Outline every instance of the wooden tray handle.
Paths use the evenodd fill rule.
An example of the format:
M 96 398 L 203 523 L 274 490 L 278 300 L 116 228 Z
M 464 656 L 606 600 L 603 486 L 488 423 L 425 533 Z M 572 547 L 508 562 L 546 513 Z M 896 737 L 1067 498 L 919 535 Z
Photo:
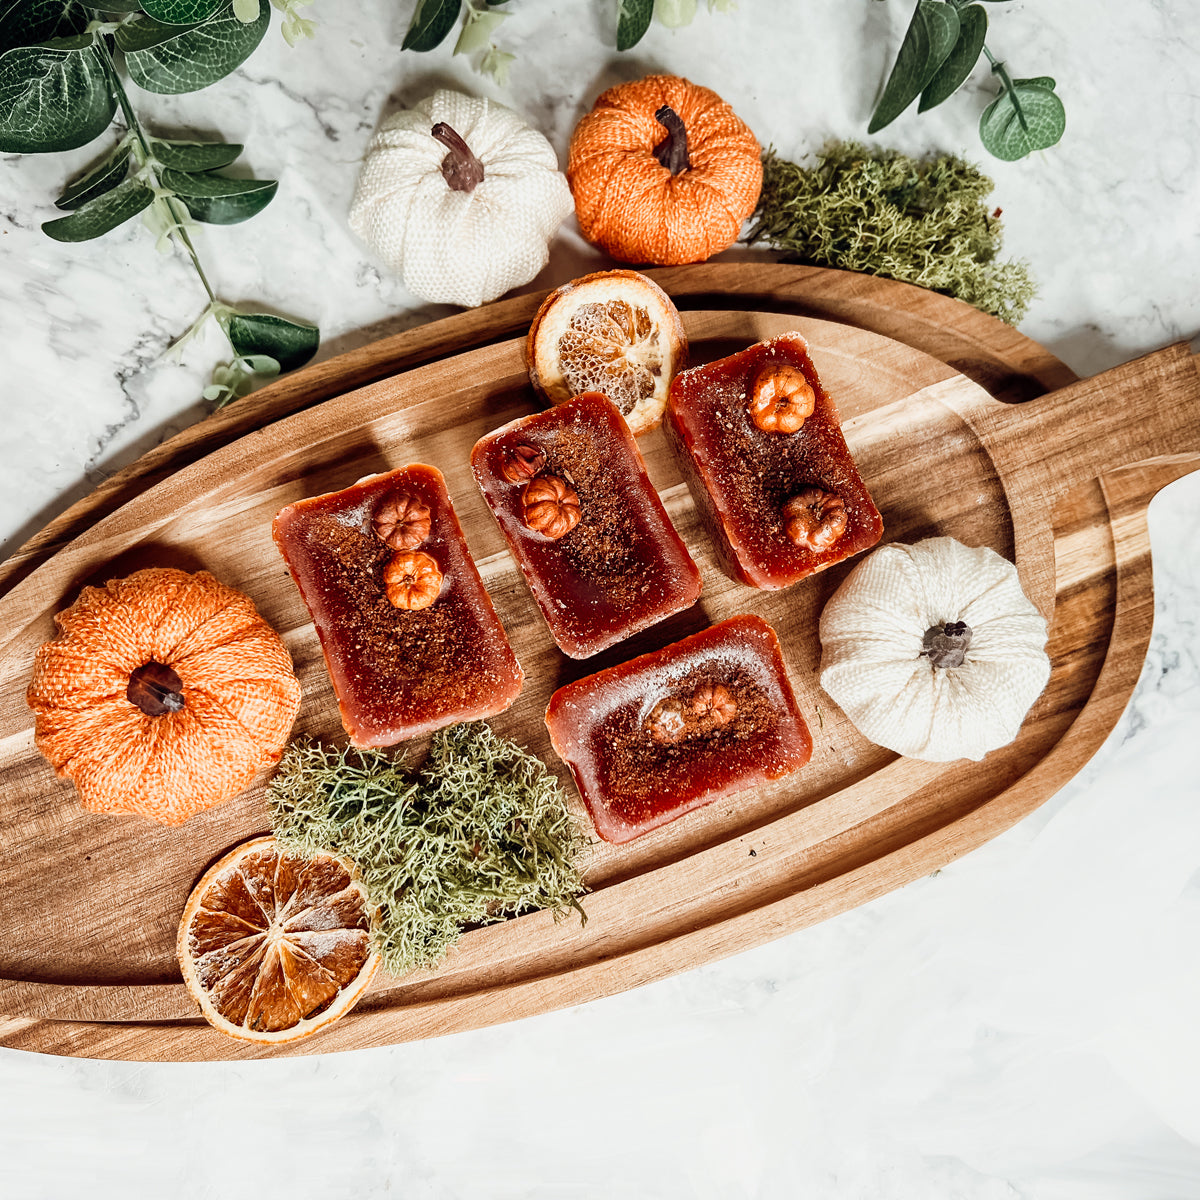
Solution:
M 1179 343 L 1020 405 L 991 404 L 968 415 L 1009 485 L 1040 503 L 1051 503 L 1078 484 L 1132 464 L 1167 455 L 1185 455 L 1200 451 L 1200 360 L 1185 343 Z

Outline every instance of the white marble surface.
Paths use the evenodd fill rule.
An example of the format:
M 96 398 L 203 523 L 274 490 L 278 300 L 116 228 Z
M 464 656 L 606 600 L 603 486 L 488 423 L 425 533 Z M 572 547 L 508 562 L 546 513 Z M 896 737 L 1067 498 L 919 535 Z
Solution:
M 0 1157 L 5 1197 L 294 1196 L 852 1198 L 887 1200 L 1191 1200 L 1200 1195 L 1200 553 L 1200 476 L 1170 487 L 1152 506 L 1157 602 L 1154 641 L 1133 703 L 1103 750 L 1069 787 L 1015 829 L 936 875 L 845 916 L 704 969 L 574 1010 L 426 1043 L 300 1060 L 238 1065 L 103 1064 L 0 1051 Z M 912 6 L 902 0 L 743 0 L 731 15 L 702 11 L 689 29 L 655 29 L 630 56 L 612 51 L 612 2 L 515 3 L 502 37 L 519 56 L 508 90 L 479 79 L 445 47 L 426 57 L 398 53 L 413 1 L 315 2 L 318 38 L 289 51 L 275 30 L 239 74 L 198 96 L 137 98 L 149 126 L 165 133 L 190 127 L 247 143 L 246 163 L 282 182 L 276 202 L 246 226 L 203 229 L 199 248 L 221 295 L 318 321 L 326 356 L 440 313 L 418 305 L 349 234 L 344 220 L 360 156 L 384 108 L 449 81 L 515 105 L 564 153 L 570 129 L 604 84 L 662 68 L 717 87 L 766 142 L 795 157 L 833 137 L 862 136 L 875 90 Z M 1197 332 L 1200 327 L 1200 11 L 1187 0 L 1018 0 L 990 7 L 993 47 L 1023 75 L 1054 74 L 1069 114 L 1062 145 L 1017 165 L 985 160 L 974 129 L 988 82 L 983 76 L 933 114 L 905 116 L 877 140 L 911 152 L 951 149 L 984 162 L 996 179 L 1011 253 L 1030 260 L 1043 289 L 1023 329 L 1086 375 Z M 0 263 L 4 420 L 0 443 L 0 534 L 8 551 L 117 467 L 202 414 L 196 398 L 221 350 L 215 337 L 190 347 L 181 366 L 161 354 L 201 308 L 202 295 L 184 259 L 161 255 L 137 223 L 85 246 L 59 246 L 37 232 L 59 187 L 92 152 L 7 160 L 0 171 Z M 539 285 L 562 282 L 594 257 L 566 225 Z

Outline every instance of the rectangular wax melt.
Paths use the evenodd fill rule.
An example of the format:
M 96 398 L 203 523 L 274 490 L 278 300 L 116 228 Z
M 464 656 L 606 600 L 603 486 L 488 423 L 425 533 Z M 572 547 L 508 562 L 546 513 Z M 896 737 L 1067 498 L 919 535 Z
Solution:
M 802 335 L 790 332 L 724 359 L 680 373 L 672 383 L 664 425 L 724 570 L 733 578 L 760 589 L 780 589 L 876 544 L 884 525 L 845 443 L 836 407 L 822 386 Z
M 475 478 L 527 580 L 557 645 L 570 657 L 586 658 L 695 603 L 701 592 L 700 575 L 648 477 L 637 445 L 618 409 L 600 393 L 585 393 L 546 411 L 514 421 L 476 442 L 471 458 Z
M 363 479 L 344 490 L 300 501 L 278 512 L 272 532 L 315 623 L 345 729 L 356 746 L 386 746 L 453 723 L 490 716 L 505 710 L 518 695 L 524 677 L 469 552 L 439 470 L 418 463 Z
M 813 742 L 795 701 L 774 630 L 757 615 L 737 616 L 674 644 L 559 688 L 551 698 L 545 719 L 554 749 L 569 767 L 600 836 L 608 842 L 623 843 L 728 794 L 787 775 L 806 764 Z

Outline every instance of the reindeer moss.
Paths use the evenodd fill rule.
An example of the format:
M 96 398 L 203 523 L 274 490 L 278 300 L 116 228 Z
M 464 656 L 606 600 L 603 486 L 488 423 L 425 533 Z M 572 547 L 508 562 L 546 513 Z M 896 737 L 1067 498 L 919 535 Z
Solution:
M 322 849 L 347 856 L 357 864 L 364 887 L 380 914 L 373 936 L 387 970 L 396 973 L 436 965 L 467 927 L 492 923 L 543 907 L 561 914 L 571 907 L 583 914 L 577 899 L 584 890 L 578 862 L 584 840 L 569 812 L 560 785 L 537 758 L 497 735 L 484 723 L 472 723 L 436 733 L 424 766 L 416 772 L 381 751 L 340 749 L 301 739 L 288 746 L 268 793 L 275 836 L 284 849 L 309 854 Z
M 921 162 L 894 151 L 872 151 L 854 143 L 830 143 L 818 154 L 815 166 L 803 167 L 779 157 L 772 149 L 764 155 L 764 188 L 746 241 L 768 243 L 803 262 L 889 277 L 953 296 L 1014 325 L 1023 318 L 1036 291 L 1026 262 L 998 259 L 1002 239 L 998 208 L 992 212 L 986 201 L 994 182 L 974 166 L 948 154 Z

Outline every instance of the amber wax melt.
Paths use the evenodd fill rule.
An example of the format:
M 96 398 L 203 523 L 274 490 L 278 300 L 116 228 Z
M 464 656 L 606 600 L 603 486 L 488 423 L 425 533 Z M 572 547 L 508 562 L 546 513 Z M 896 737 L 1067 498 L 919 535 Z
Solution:
M 368 477 L 341 491 L 304 500 L 280 510 L 273 523 L 274 538 L 314 620 L 345 728 L 356 746 L 386 746 L 456 722 L 487 717 L 505 710 L 520 692 L 523 675 L 471 557 L 439 471 L 428 465 L 414 465 Z
M 475 478 L 529 584 L 557 645 L 570 657 L 585 658 L 693 604 L 702 592 L 699 573 L 648 477 L 634 438 L 617 408 L 601 393 L 585 393 L 545 412 L 519 419 L 481 439 L 471 452 Z
M 561 687 L 551 698 L 545 719 L 554 749 L 568 765 L 600 836 L 610 842 L 623 843 L 716 799 L 793 772 L 807 763 L 813 744 L 806 723 L 797 708 L 774 630 L 758 616 L 744 615 L 730 619 L 665 648 Z
M 695 502 L 713 541 L 723 569 L 736 580 L 763 589 L 780 589 L 874 545 L 882 535 L 883 523 L 845 443 L 836 406 L 823 389 L 802 335 L 790 332 L 724 359 L 679 374 L 672 383 L 664 425 L 679 458 Z

